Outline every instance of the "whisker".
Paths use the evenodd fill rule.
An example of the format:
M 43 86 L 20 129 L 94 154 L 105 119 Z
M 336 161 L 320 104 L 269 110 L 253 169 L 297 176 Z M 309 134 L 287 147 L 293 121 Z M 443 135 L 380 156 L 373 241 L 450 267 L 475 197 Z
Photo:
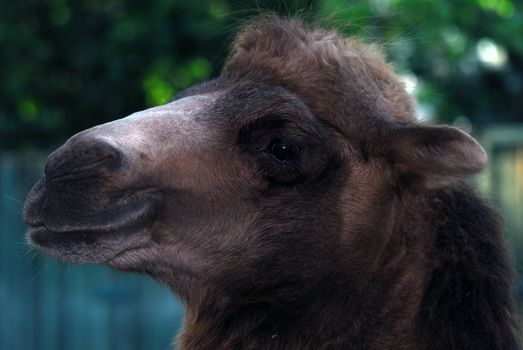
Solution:
M 21 205 L 19 206 L 23 206 L 24 201 L 16 198 L 9 195 L 4 195 L 4 197 L 15 202 L 16 203 Z

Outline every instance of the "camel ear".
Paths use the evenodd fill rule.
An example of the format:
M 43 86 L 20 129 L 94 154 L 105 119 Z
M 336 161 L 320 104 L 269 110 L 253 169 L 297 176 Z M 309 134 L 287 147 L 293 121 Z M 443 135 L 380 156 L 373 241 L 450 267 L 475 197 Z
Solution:
M 464 177 L 475 173 L 483 169 L 487 161 L 487 155 L 478 142 L 468 135 L 456 128 L 445 126 L 409 126 L 397 128 L 392 132 L 391 143 L 392 151 L 390 155 L 397 171 L 402 179 L 417 182 L 427 188 L 440 188 L 451 184 Z

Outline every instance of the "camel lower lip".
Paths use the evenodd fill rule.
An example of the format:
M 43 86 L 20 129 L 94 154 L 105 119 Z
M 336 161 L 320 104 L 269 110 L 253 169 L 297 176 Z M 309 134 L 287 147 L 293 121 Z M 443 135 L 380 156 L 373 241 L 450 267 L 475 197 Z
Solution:
M 28 232 L 31 242 L 37 246 L 42 247 L 70 244 L 73 243 L 88 244 L 86 245 L 92 244 L 98 241 L 102 238 L 111 234 L 111 232 L 91 231 L 58 232 L 52 231 L 42 226 L 37 226 L 35 227 L 30 227 Z
M 48 229 L 42 226 L 33 226 L 29 228 L 28 235 L 32 244 L 47 254 L 55 257 L 65 262 L 84 264 L 103 263 L 109 261 L 123 252 L 129 250 L 139 248 L 143 243 L 140 235 L 144 232 L 138 227 L 126 228 L 116 231 L 90 231 L 56 232 Z

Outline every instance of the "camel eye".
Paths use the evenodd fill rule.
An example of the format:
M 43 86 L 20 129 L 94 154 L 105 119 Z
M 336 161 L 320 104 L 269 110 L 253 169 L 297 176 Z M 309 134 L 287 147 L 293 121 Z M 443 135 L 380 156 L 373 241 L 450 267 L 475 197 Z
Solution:
M 269 148 L 270 153 L 278 160 L 282 162 L 288 162 L 293 160 L 297 158 L 300 150 L 298 146 L 292 142 L 279 140 L 274 140 L 271 144 Z

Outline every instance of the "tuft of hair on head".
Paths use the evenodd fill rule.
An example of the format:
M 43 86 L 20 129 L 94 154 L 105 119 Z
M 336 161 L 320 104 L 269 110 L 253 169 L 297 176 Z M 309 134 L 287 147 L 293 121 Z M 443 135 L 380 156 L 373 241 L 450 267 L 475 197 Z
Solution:
M 323 111 L 327 108 L 335 108 L 337 114 L 351 114 L 346 110 L 351 104 L 346 102 L 351 99 L 355 102 L 364 103 L 378 110 L 376 114 L 388 119 L 415 120 L 413 102 L 404 85 L 394 73 L 390 65 L 386 63 L 383 55 L 377 45 L 367 44 L 357 38 L 343 36 L 336 29 L 325 29 L 295 17 L 282 18 L 269 13 L 261 15 L 247 22 L 234 41 L 232 52 L 224 68 L 223 75 L 235 78 L 242 78 L 256 75 L 256 79 L 271 79 L 291 89 L 311 105 Z M 328 95 L 334 92 L 338 101 L 328 101 Z M 320 95 L 328 107 L 323 106 L 316 100 Z
M 316 61 L 321 66 L 326 65 L 336 67 L 343 67 L 346 58 L 357 58 L 365 61 L 369 59 L 385 66 L 383 56 L 376 45 L 365 45 L 359 39 L 343 37 L 336 29 L 325 29 L 297 17 L 282 18 L 271 13 L 264 13 L 246 22 L 233 44 L 233 55 L 252 53 L 267 57 L 278 58 L 284 57 L 288 58 L 297 56 L 303 59 Z

